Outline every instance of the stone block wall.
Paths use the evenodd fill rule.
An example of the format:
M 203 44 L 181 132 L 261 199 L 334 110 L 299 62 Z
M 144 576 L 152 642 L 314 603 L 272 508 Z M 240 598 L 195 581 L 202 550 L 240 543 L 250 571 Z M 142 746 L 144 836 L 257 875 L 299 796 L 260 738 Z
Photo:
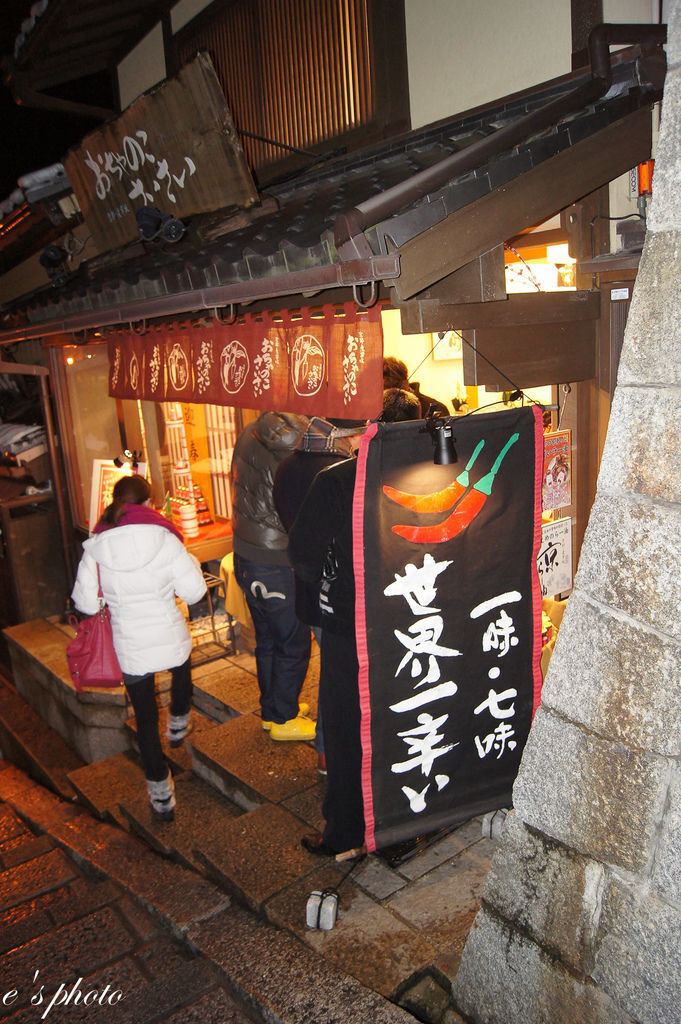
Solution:
M 668 70 L 645 247 L 631 305 L 596 498 L 583 546 L 580 563 L 514 791 L 514 813 L 510 814 L 484 890 L 482 908 L 471 931 L 454 986 L 455 1002 L 468 1019 L 483 1024 L 672 1024 L 681 1021 L 681 443 L 681 3 L 677 0 L 669 16 Z

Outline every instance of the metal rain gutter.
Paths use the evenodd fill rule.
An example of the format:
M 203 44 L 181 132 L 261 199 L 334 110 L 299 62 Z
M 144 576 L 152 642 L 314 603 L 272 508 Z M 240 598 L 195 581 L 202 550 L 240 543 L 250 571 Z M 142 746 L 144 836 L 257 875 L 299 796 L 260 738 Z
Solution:
M 478 168 L 492 158 L 519 144 L 531 135 L 550 126 L 561 118 L 595 101 L 605 94 L 611 85 L 612 71 L 609 50 L 611 44 L 639 44 L 650 47 L 663 45 L 667 38 L 667 25 L 624 24 L 602 24 L 593 29 L 589 37 L 591 80 L 564 96 L 558 98 L 450 156 L 431 167 L 338 215 L 334 227 L 334 240 L 339 256 L 347 258 L 365 253 L 367 242 L 362 236 L 367 228 L 393 216 L 407 205 L 422 199 L 429 193 L 455 178 Z
M 400 258 L 398 253 L 342 262 L 338 264 L 238 283 L 142 299 L 105 309 L 73 314 L 62 319 L 37 322 L 18 328 L 0 331 L 0 346 L 20 341 L 107 326 L 122 326 L 161 317 L 201 311 L 211 311 L 261 300 L 299 293 L 305 295 L 336 287 L 361 286 L 384 280 L 396 279 L 400 272 Z

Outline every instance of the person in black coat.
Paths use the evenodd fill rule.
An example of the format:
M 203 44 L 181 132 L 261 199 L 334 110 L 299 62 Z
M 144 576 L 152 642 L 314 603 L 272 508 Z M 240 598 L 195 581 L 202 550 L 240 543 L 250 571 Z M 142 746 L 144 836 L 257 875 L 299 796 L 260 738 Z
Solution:
M 255 652 L 263 726 L 275 741 L 314 740 L 315 723 L 300 713 L 298 698 L 309 664 L 311 638 L 309 629 L 296 617 L 294 575 L 287 556 L 287 535 L 275 508 L 272 494 L 274 475 L 279 464 L 294 451 L 309 422 L 306 416 L 267 411 L 245 427 L 235 444 L 231 467 L 233 510 L 232 521 L 235 577 L 243 592 L 252 617 L 256 638 Z
M 364 843 L 364 816 L 361 777 L 362 759 L 358 678 L 359 671 L 355 633 L 355 587 L 353 557 L 353 501 L 357 462 L 351 458 L 321 471 L 314 480 L 289 533 L 289 556 L 297 577 L 321 585 L 319 598 L 322 617 L 322 638 L 319 699 L 324 725 L 324 738 L 328 775 L 323 810 L 326 823 L 323 833 L 303 836 L 302 845 L 310 852 L 329 855 L 361 849 Z M 413 393 L 401 390 L 399 394 L 384 393 L 384 407 L 388 421 L 419 419 L 420 408 Z M 361 434 L 349 438 L 355 451 L 359 448 Z
M 289 531 L 312 483 L 321 470 L 353 456 L 353 447 L 348 438 L 364 427 L 364 423 L 336 420 L 331 421 L 314 416 L 299 441 L 297 449 L 280 463 L 275 472 L 273 494 L 274 503 L 285 530 Z M 322 620 L 319 605 L 319 581 L 305 582 L 296 576 L 296 613 L 300 621 L 310 626 L 320 649 Z M 315 743 L 320 773 L 325 774 L 326 770 L 322 724 L 318 711 L 315 735 Z
M 450 416 L 447 406 L 438 400 L 421 392 L 419 383 L 409 379 L 408 369 L 405 363 L 395 357 L 384 357 L 383 364 L 383 386 L 385 390 L 393 388 L 411 390 L 417 397 L 420 407 L 420 418 L 426 418 L 432 404 L 434 414 L 442 416 Z

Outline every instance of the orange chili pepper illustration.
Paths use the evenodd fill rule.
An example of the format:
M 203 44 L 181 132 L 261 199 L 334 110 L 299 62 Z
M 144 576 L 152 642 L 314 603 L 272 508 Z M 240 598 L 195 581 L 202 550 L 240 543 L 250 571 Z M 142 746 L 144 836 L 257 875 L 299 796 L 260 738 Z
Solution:
M 453 507 L 469 486 L 469 472 L 486 441 L 481 440 L 476 447 L 464 470 L 460 473 L 456 480 L 441 491 L 420 495 L 401 491 L 387 485 L 383 486 L 383 491 L 390 499 L 403 506 L 418 512 L 441 512 Z
M 432 526 L 416 527 L 397 525 L 392 527 L 393 532 L 414 543 L 433 544 L 452 539 L 464 530 L 479 513 L 491 491 L 494 480 L 504 458 L 508 451 L 519 438 L 519 433 L 513 433 L 505 445 L 488 473 L 475 483 L 472 488 L 465 496 L 451 515 L 441 523 Z

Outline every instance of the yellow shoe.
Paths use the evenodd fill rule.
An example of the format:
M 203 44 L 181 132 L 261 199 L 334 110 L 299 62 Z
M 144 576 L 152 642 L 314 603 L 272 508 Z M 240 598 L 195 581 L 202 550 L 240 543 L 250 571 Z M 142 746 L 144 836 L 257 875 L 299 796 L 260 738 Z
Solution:
M 315 723 L 312 719 L 298 717 L 281 724 L 271 723 L 270 736 L 273 740 L 280 741 L 309 741 L 314 740 L 315 734 Z
M 299 716 L 304 717 L 308 714 L 309 710 L 309 704 L 303 702 L 299 704 L 299 710 L 298 712 Z M 263 720 L 262 725 L 263 730 L 270 731 L 273 723 L 271 721 L 267 721 Z

